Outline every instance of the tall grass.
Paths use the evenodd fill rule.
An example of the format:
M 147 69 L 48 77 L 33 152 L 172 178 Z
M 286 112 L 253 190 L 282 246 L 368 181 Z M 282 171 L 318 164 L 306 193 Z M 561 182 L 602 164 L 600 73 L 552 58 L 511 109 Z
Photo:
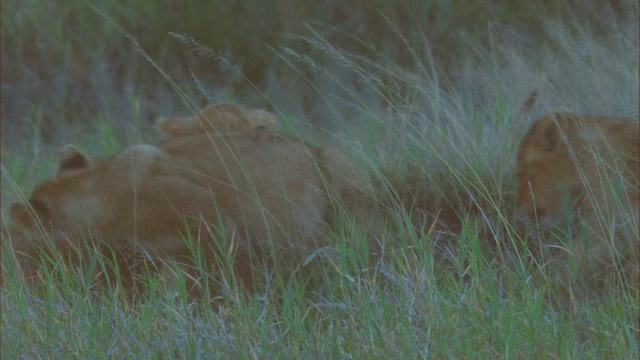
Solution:
M 272 106 L 290 124 L 286 131 L 320 143 L 333 143 L 349 150 L 358 160 L 369 164 L 378 184 L 378 201 L 389 217 L 388 229 L 400 242 L 372 265 L 363 250 L 369 245 L 361 229 L 348 228 L 336 233 L 334 245 L 311 254 L 298 273 L 291 274 L 265 269 L 263 285 L 253 295 L 235 291 L 233 273 L 220 274 L 213 280 L 222 285 L 198 302 L 188 302 L 188 279 L 170 264 L 165 264 L 178 274 L 174 282 L 151 276 L 144 281 L 150 294 L 141 301 L 127 301 L 116 291 L 96 291 L 89 269 L 105 269 L 117 274 L 110 260 L 93 253 L 80 268 L 68 267 L 63 259 L 52 258 L 40 286 L 24 286 L 12 251 L 6 249 L 12 234 L 3 226 L 2 276 L 2 357 L 11 358 L 211 357 L 224 358 L 502 358 L 521 357 L 638 358 L 638 291 L 623 288 L 581 290 L 561 287 L 545 269 L 552 255 L 538 255 L 539 240 L 534 230 L 523 231 L 516 222 L 513 171 L 516 148 L 529 123 L 547 111 L 558 109 L 638 119 L 638 63 L 637 4 L 629 4 L 628 18 L 602 13 L 610 26 L 594 28 L 577 16 L 565 24 L 535 19 L 539 34 L 496 27 L 485 45 L 467 41 L 465 55 L 450 60 L 445 72 L 427 42 L 397 33 L 399 46 L 412 58 L 411 66 L 386 56 L 370 58 L 337 46 L 312 24 L 301 41 L 310 52 L 291 46 L 271 46 L 280 67 L 267 68 L 262 91 Z M 30 165 L 26 155 L 3 156 L 3 197 L 33 188 L 32 174 L 52 170 L 54 156 L 45 155 Z M 84 138 L 94 153 L 108 154 L 127 143 L 105 122 L 103 136 Z M 539 99 L 530 114 L 519 114 L 519 109 L 533 89 L 540 91 Z M 325 121 L 315 123 L 306 116 L 323 112 Z M 313 102 L 298 88 L 310 83 Z M 202 97 L 201 93 L 185 90 L 186 97 Z M 278 76 L 285 70 L 299 76 Z M 139 139 L 148 139 L 142 126 Z M 233 259 L 220 258 L 223 266 Z M 207 273 L 202 264 L 197 273 Z
M 300 76 L 270 50 L 286 47 L 310 57 L 339 76 L 349 73 L 348 68 L 335 67 L 334 57 L 297 39 L 315 32 L 337 47 L 384 66 L 392 63 L 421 72 L 422 54 L 432 53 L 440 68 L 449 70 L 455 59 L 473 54 L 465 40 L 479 44 L 498 44 L 501 39 L 520 29 L 535 35 L 532 39 L 519 38 L 534 47 L 544 28 L 538 18 L 555 19 L 569 23 L 576 19 L 593 24 L 593 34 L 607 33 L 611 27 L 610 14 L 626 14 L 634 5 L 631 1 L 570 0 L 560 4 L 555 1 L 502 0 L 489 2 L 481 0 L 414 1 L 374 1 L 367 6 L 339 1 L 326 1 L 321 3 L 286 0 L 268 4 L 255 0 L 238 2 L 193 0 L 181 2 L 171 0 L 127 2 L 119 0 L 87 2 L 72 0 L 57 4 L 41 0 L 20 1 L 2 1 L 1 30 L 2 85 L 3 142 L 6 150 L 21 147 L 20 137 L 32 136 L 32 124 L 38 123 L 37 135 L 53 143 L 70 141 L 95 128 L 96 116 L 105 114 L 118 137 L 125 138 L 134 119 L 145 125 L 159 116 L 171 116 L 188 110 L 170 86 L 120 32 L 119 27 L 131 34 L 145 51 L 186 91 L 192 102 L 203 104 L 213 99 L 234 100 L 242 97 L 243 102 L 257 105 L 288 103 L 290 109 L 319 123 L 336 124 L 330 121 L 337 116 L 317 103 L 314 87 L 323 90 L 330 84 L 305 69 Z M 213 59 L 203 58 L 186 51 L 169 33 L 186 34 L 213 50 L 216 55 Z M 200 93 L 192 83 L 193 77 L 206 86 L 207 93 Z M 266 97 L 256 93 L 255 88 L 273 88 Z M 292 102 L 289 97 L 300 98 Z

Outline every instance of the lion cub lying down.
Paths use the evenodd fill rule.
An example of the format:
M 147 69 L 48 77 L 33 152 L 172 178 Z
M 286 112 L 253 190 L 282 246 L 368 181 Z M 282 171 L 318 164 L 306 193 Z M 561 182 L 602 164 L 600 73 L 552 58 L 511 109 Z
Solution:
M 161 258 L 172 257 L 189 262 L 191 250 L 185 241 L 186 236 L 201 247 L 206 260 L 231 251 L 235 256 L 234 271 L 249 288 L 253 283 L 253 263 L 271 255 L 274 261 L 285 259 L 299 261 L 319 247 L 327 244 L 327 230 L 338 225 L 338 218 L 346 214 L 365 226 L 377 221 L 371 182 L 367 171 L 336 150 L 328 147 L 315 147 L 297 139 L 275 134 L 267 130 L 256 132 L 257 127 L 275 128 L 275 117 L 266 111 L 247 110 L 231 105 L 214 105 L 191 119 L 172 120 L 162 126 L 168 137 L 158 145 L 136 145 L 107 160 L 94 164 L 76 149 L 71 149 L 61 161 L 57 175 L 36 188 L 27 202 L 13 205 L 10 210 L 15 229 L 14 247 L 23 248 L 50 240 L 49 233 L 72 244 L 79 244 L 90 236 L 120 247 L 127 247 Z M 214 137 L 208 130 L 218 129 Z
M 561 218 L 563 214 L 575 213 L 581 225 L 588 230 L 585 243 L 576 241 L 574 253 L 587 268 L 602 265 L 610 265 L 614 257 L 621 255 L 630 259 L 637 274 L 639 261 L 638 219 L 640 166 L 640 131 L 637 123 L 606 118 L 568 114 L 550 113 L 531 127 L 520 146 L 517 161 L 518 192 L 519 212 L 532 220 L 544 222 Z M 575 240 L 582 240 L 582 234 L 577 236 Z

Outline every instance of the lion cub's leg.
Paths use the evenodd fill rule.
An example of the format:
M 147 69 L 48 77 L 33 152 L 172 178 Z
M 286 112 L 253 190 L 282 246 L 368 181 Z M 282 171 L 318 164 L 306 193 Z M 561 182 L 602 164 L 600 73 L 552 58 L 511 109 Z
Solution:
M 216 201 L 218 195 L 179 176 L 155 176 L 147 186 L 149 193 L 142 196 L 162 196 L 164 205 L 151 206 L 156 209 L 153 217 L 147 217 L 158 224 L 169 224 L 168 228 L 162 230 L 156 235 L 149 238 L 154 242 L 143 245 L 147 248 L 154 248 L 155 252 L 174 259 L 180 272 L 184 275 L 191 297 L 201 297 L 204 283 L 212 279 L 217 282 L 223 280 L 232 280 L 236 284 L 249 291 L 253 289 L 254 279 L 251 251 L 243 230 L 229 211 Z M 170 271 L 164 274 L 178 275 Z
M 327 186 L 328 194 L 332 209 L 329 215 L 328 223 L 334 228 L 339 225 L 341 219 L 351 218 L 355 223 L 368 232 L 371 244 L 375 250 L 382 245 L 380 241 L 385 241 L 384 227 L 378 209 L 371 179 L 368 172 L 340 151 L 326 147 L 321 147 L 316 151 L 321 171 Z

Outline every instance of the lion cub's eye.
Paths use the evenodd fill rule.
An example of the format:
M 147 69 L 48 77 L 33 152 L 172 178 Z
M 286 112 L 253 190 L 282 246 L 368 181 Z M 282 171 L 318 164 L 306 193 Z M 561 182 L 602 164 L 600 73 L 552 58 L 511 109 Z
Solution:
M 49 209 L 46 202 L 41 200 L 35 199 L 31 199 L 29 202 L 31 206 L 37 214 L 44 215 L 48 214 Z

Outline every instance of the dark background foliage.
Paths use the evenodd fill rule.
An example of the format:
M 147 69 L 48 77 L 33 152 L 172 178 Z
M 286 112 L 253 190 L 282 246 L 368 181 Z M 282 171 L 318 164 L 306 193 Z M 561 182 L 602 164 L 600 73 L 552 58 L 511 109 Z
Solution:
M 271 1 L 251 0 L 240 1 L 220 0 L 94 1 L 67 0 L 54 2 L 39 0 L 2 0 L 1 31 L 1 103 L 4 147 L 13 147 L 19 138 L 36 135 L 46 142 L 54 141 L 71 126 L 75 129 L 92 130 L 99 115 L 114 120 L 119 132 L 127 132 L 124 123 L 135 121 L 145 124 L 160 116 L 183 112 L 180 99 L 169 82 L 156 69 L 161 69 L 198 104 L 220 99 L 238 101 L 269 107 L 269 101 L 255 95 L 264 90 L 269 82 L 284 82 L 293 77 L 303 77 L 294 90 L 303 95 L 302 114 L 318 118 L 313 110 L 316 94 L 311 90 L 315 74 L 307 69 L 291 69 L 291 62 L 283 60 L 283 49 L 307 56 L 318 66 L 326 66 L 330 59 L 306 40 L 316 38 L 366 61 L 409 69 L 415 68 L 425 53 L 432 57 L 443 75 L 460 59 L 476 51 L 468 43 L 490 46 L 501 39 L 524 31 L 527 35 L 517 41 L 545 42 L 539 19 L 589 19 L 595 32 L 610 26 L 603 12 L 623 15 L 629 3 L 625 1 L 573 0 L 561 2 L 552 0 L 531 1 L 523 0 L 416 0 L 332 1 L 311 2 L 292 0 Z M 170 33 L 183 35 L 211 50 L 208 57 L 191 50 Z M 208 96 L 194 90 L 194 80 L 205 89 L 214 89 Z M 140 49 L 150 56 L 157 68 L 141 55 Z

